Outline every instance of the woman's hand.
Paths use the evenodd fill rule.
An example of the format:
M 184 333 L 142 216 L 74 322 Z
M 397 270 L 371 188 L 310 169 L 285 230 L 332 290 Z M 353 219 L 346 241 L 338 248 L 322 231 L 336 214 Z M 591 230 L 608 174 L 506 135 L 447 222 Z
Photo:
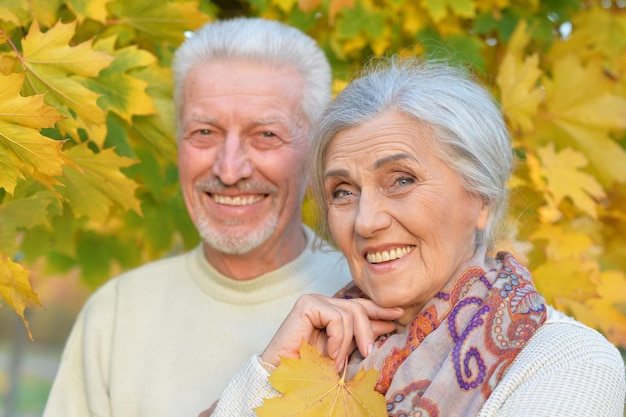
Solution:
M 348 300 L 315 295 L 304 295 L 299 298 L 293 308 L 261 355 L 263 361 L 276 366 L 280 365 L 280 357 L 297 358 L 303 341 L 315 346 L 323 353 L 335 361 L 338 371 L 342 370 L 347 356 L 357 347 L 362 355 L 366 358 L 376 338 L 395 329 L 393 321 L 401 316 L 404 311 L 400 308 L 383 308 L 366 299 L 352 299 Z

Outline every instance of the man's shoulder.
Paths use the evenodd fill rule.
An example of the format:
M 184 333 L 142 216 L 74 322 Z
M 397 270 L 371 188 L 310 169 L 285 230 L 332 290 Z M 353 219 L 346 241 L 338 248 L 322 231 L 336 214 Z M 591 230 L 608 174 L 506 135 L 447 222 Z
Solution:
M 150 290 L 158 288 L 166 281 L 175 279 L 184 273 L 186 263 L 188 258 L 193 255 L 196 249 L 187 252 L 154 260 L 126 271 L 110 279 L 93 292 L 85 304 L 85 309 L 93 308 L 97 305 L 105 305 L 113 302 L 122 294 L 126 294 L 136 292 L 141 292 L 146 295 Z

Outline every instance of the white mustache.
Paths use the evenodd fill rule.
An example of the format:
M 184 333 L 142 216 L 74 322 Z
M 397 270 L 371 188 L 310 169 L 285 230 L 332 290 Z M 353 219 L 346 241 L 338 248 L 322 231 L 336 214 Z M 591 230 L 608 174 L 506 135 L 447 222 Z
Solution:
M 196 182 L 194 186 L 196 190 L 211 194 L 218 193 L 218 194 L 227 190 L 234 191 L 241 193 L 264 194 L 277 193 L 277 188 L 254 180 L 245 179 L 231 185 L 224 184 L 219 178 L 211 177 Z

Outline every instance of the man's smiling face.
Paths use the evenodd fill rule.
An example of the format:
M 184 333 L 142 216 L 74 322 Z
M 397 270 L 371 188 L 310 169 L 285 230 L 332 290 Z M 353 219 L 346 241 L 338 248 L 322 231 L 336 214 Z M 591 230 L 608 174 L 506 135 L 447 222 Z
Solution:
M 306 184 L 303 168 L 306 152 L 309 125 L 302 111 L 302 78 L 293 68 L 277 68 L 250 62 L 217 61 L 200 65 L 190 70 L 185 80 L 183 106 L 181 117 L 182 135 L 179 141 L 178 157 L 181 188 L 189 212 L 205 243 L 218 252 L 234 255 L 265 249 L 270 253 L 275 248 L 283 246 L 301 232 L 301 204 Z

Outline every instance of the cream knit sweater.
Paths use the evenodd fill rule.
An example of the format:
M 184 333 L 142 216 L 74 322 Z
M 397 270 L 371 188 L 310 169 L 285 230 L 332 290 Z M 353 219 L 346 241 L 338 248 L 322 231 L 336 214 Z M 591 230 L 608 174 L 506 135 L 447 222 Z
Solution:
M 576 416 L 611 417 L 623 417 L 626 386 L 624 364 L 618 351 L 599 333 L 549 307 L 548 318 L 523 349 L 479 412 L 478 417 L 572 417 Z M 263 399 L 278 396 L 267 381 L 268 373 L 260 364 L 258 356 L 253 356 L 233 378 L 224 392 L 212 417 L 252 417 L 256 415 L 252 410 L 262 404 Z
M 219 274 L 206 260 L 200 247 L 183 255 L 151 263 L 124 274 L 110 281 L 93 294 L 81 311 L 66 345 L 60 366 L 44 413 L 44 417 L 196 417 L 216 400 L 230 378 L 252 354 L 263 349 L 293 306 L 298 296 L 305 293 L 333 294 L 350 280 L 348 268 L 340 253 L 312 251 L 313 233 L 305 227 L 308 246 L 299 257 L 279 269 L 249 281 L 236 281 Z

